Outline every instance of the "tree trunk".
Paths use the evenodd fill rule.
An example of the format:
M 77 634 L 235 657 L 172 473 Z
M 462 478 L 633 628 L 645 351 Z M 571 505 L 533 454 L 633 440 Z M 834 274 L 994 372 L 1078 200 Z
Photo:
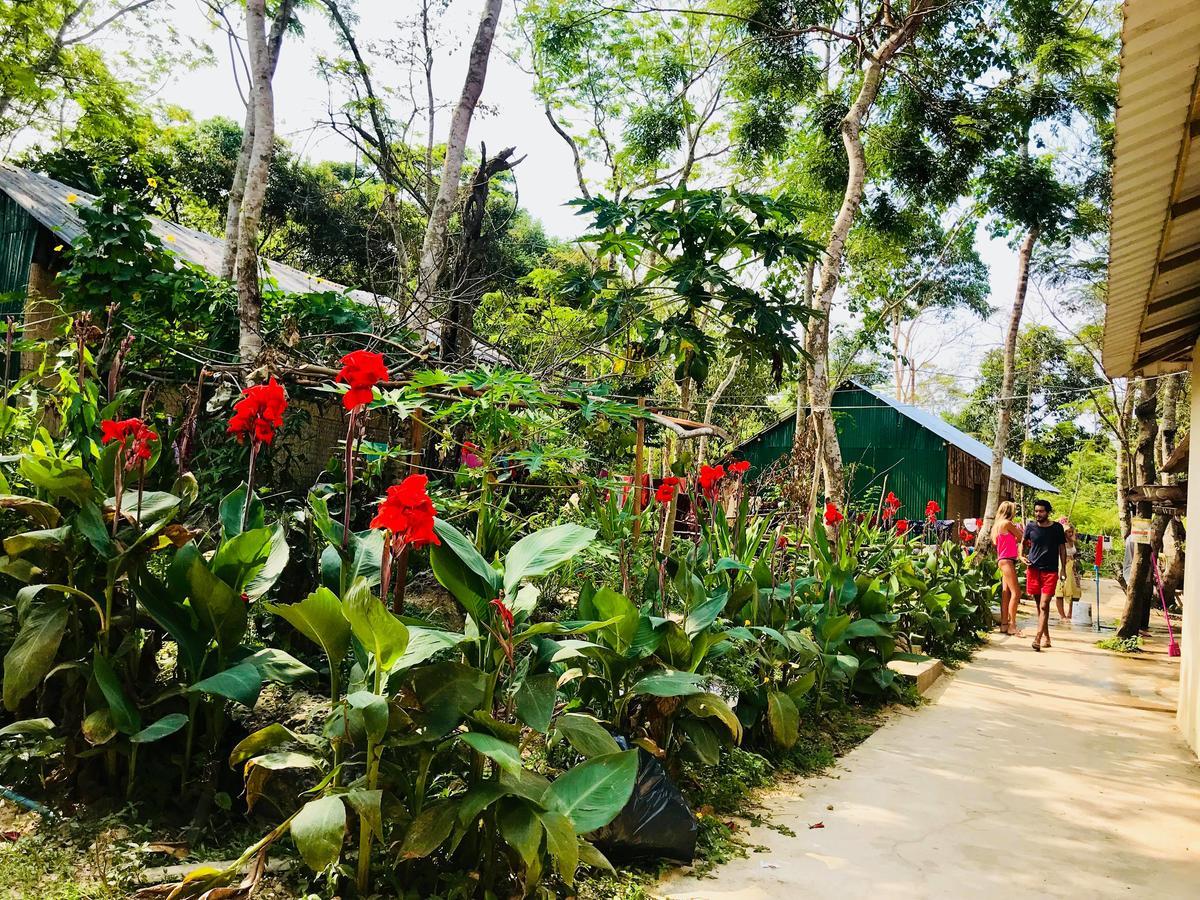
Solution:
M 1034 247 L 1038 238 L 1038 230 L 1036 226 L 1028 232 L 1020 245 L 1016 291 L 1004 348 L 1002 384 L 1000 393 L 992 459 L 982 527 L 978 531 L 976 542 L 977 547 L 984 547 L 990 539 L 991 526 L 998 508 L 1003 480 L 1003 466 L 1011 425 L 1012 395 L 1015 381 L 1016 353 L 1021 320 L 1028 287 L 1030 263 Z
M 259 228 L 267 187 L 275 133 L 272 79 L 278 55 L 278 47 L 272 52 L 272 39 L 282 40 L 282 31 L 291 15 L 293 0 L 282 0 L 272 25 L 270 39 L 266 29 L 265 0 L 248 0 L 246 16 L 248 53 L 252 79 L 251 105 L 254 119 L 253 140 L 241 203 L 236 246 L 235 274 L 237 281 L 239 321 L 239 358 L 245 363 L 260 355 L 262 347 L 261 318 L 261 286 L 258 273 L 258 250 Z
M 1131 528 L 1131 516 L 1129 506 L 1125 501 L 1126 494 L 1131 485 L 1132 477 L 1132 463 L 1128 443 L 1128 437 L 1132 431 L 1134 399 L 1140 387 L 1140 380 L 1127 383 L 1124 396 L 1118 411 L 1121 433 L 1118 437 L 1117 491 L 1116 500 L 1121 528 L 1122 538 L 1128 538 Z M 1128 587 L 1122 583 L 1123 588 Z
M 442 342 L 441 353 L 443 361 L 449 363 L 460 362 L 470 358 L 474 340 L 474 312 L 479 300 L 478 285 L 482 283 L 482 274 L 478 265 L 482 248 L 482 232 L 492 179 L 518 165 L 525 157 L 511 159 L 516 149 L 510 146 L 489 159 L 485 145 L 481 145 L 481 162 L 473 177 L 461 214 L 462 240 L 450 293 L 450 306 L 444 317 L 440 336 Z
M 734 356 L 730 361 L 729 368 L 727 374 L 707 400 L 703 420 L 703 425 L 711 425 L 716 405 L 734 379 L 741 363 L 741 354 Z M 709 436 L 703 434 L 699 439 L 699 444 L 697 454 L 697 467 L 705 465 L 707 461 L 706 454 Z
M 221 278 L 232 281 L 235 273 L 241 212 L 248 170 L 252 154 L 255 131 L 255 112 L 253 75 L 251 75 L 250 95 L 248 99 L 241 144 L 228 199 L 225 228 L 225 238 L 220 271 Z M 281 8 L 273 23 L 267 41 L 269 77 L 273 79 L 284 32 L 294 0 L 289 0 Z
M 1133 412 L 1138 424 L 1138 437 L 1136 449 L 1136 485 L 1154 484 L 1156 478 L 1155 461 L 1155 446 L 1158 435 L 1158 379 L 1142 379 L 1140 393 Z M 1151 555 L 1153 544 L 1139 544 L 1134 549 L 1132 572 L 1127 590 L 1127 603 L 1117 635 L 1122 638 L 1136 637 L 1148 610 L 1153 589 L 1153 576 L 1151 570 Z M 1144 500 L 1136 503 L 1138 518 L 1151 518 L 1153 514 L 1153 503 Z
M 877 99 L 886 66 L 915 36 L 931 6 L 931 0 L 914 0 L 907 17 L 881 44 L 874 53 L 865 55 L 867 63 L 858 92 L 841 124 L 841 138 L 848 157 L 848 176 L 842 204 L 835 218 L 825 250 L 816 297 L 816 308 L 821 319 L 811 324 L 809 330 L 809 351 L 812 356 L 809 372 L 809 391 L 813 427 L 821 434 L 822 464 L 827 496 L 844 503 L 845 484 L 841 453 L 830 408 L 832 392 L 837 386 L 830 383 L 828 372 L 829 319 L 843 264 L 846 241 L 857 216 L 864 193 L 866 177 L 866 160 L 861 134 L 864 120 Z
M 489 58 L 503 0 L 486 0 L 470 53 L 462 94 L 451 121 L 440 185 L 432 206 L 421 249 L 413 315 L 413 324 L 422 340 L 435 318 L 433 307 L 446 251 L 449 220 L 458 192 L 468 133 L 474 111 L 484 86 Z
M 1159 446 L 1160 450 L 1159 466 L 1160 470 L 1175 450 L 1177 445 L 1179 403 L 1182 396 L 1183 374 L 1178 374 L 1164 380 Z M 1176 596 L 1181 589 L 1184 575 L 1186 530 L 1178 514 L 1170 517 L 1166 527 L 1171 539 L 1171 553 L 1167 569 L 1163 576 L 1162 586 L 1165 602 L 1170 606 L 1175 605 Z M 1176 475 L 1163 473 L 1162 479 L 1165 484 L 1177 484 Z

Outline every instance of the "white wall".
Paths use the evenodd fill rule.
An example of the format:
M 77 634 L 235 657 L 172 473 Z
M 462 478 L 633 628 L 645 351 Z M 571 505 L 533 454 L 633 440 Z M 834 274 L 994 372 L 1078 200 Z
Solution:
M 1192 541 L 1192 552 L 1186 564 L 1182 601 L 1184 613 L 1182 624 L 1182 651 L 1179 702 L 1177 717 L 1179 727 L 1194 752 L 1200 755 L 1200 541 Z M 1200 435 L 1190 443 L 1188 490 L 1188 509 L 1198 515 L 1190 520 L 1194 528 L 1200 528 Z M 1200 342 L 1194 352 L 1192 369 L 1191 422 L 1200 424 Z

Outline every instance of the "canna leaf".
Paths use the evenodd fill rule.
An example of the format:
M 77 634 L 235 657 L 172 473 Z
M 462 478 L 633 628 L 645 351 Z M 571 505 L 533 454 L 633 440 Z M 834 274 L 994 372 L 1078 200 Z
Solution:
M 545 796 L 545 806 L 566 816 L 578 833 L 586 833 L 602 827 L 612 821 L 624 807 L 632 794 L 639 766 L 637 749 L 594 757 L 569 770 L 552 782 Z
M 293 818 L 290 826 L 291 836 L 307 866 L 315 871 L 320 872 L 337 861 L 341 854 L 346 824 L 346 811 L 341 797 L 329 796 L 310 801 Z

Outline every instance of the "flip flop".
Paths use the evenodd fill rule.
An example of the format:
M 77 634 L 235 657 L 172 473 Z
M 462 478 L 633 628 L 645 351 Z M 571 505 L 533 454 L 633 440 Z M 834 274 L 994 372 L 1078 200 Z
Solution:
M 1041 651 L 1041 644 L 1036 641 L 1031 644 L 1033 650 L 1039 652 Z

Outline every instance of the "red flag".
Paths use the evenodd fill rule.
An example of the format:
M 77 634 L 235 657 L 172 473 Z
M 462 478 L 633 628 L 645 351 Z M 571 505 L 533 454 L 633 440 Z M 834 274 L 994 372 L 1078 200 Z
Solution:
M 1103 563 L 1104 541 L 1104 535 L 1097 536 L 1094 560 L 1095 567 L 1101 567 Z

